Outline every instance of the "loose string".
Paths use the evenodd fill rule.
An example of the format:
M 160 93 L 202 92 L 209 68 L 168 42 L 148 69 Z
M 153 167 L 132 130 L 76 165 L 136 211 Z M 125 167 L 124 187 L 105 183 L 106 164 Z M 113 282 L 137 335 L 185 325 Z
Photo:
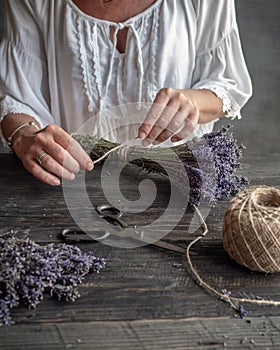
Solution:
M 113 148 L 108 151 L 103 155 L 97 159 L 93 161 L 93 164 L 95 164 L 99 162 L 105 158 L 109 155 L 114 152 L 118 149 L 124 146 L 121 144 Z
M 199 209 L 193 204 L 193 206 L 201 222 L 201 225 L 203 229 L 203 233 L 202 233 L 192 241 L 188 245 L 186 249 L 186 258 L 192 273 L 195 276 L 198 283 L 202 288 L 211 292 L 216 295 L 221 299 L 229 303 L 233 301 L 238 302 L 245 302 L 260 305 L 269 305 L 278 306 L 280 305 L 280 301 L 268 300 L 253 299 L 236 297 L 230 296 L 226 294 L 223 294 L 214 288 L 204 281 L 194 266 L 191 260 L 190 255 L 190 249 L 198 242 L 207 235 L 208 231 L 208 227 Z M 126 159 L 128 149 L 131 145 L 124 144 L 120 144 L 107 152 L 102 156 L 93 162 L 95 164 L 99 162 L 105 158 L 110 154 L 115 151 L 122 148 L 124 152 L 119 152 L 120 158 Z M 130 143 L 134 143 L 137 138 L 133 140 L 130 140 Z
M 124 146 L 120 148 L 118 152 L 118 159 L 123 162 L 127 162 L 127 157 L 128 151 L 131 146 L 132 145 L 122 145 Z
M 97 159 L 93 161 L 93 164 L 95 164 L 99 162 L 108 156 L 112 153 L 119 149 L 118 155 L 118 159 L 124 162 L 127 162 L 127 157 L 128 151 L 130 147 L 136 144 L 136 140 L 137 141 L 139 142 L 139 138 L 137 136 L 135 139 L 129 140 L 129 141 L 116 146 L 108 151 L 103 155 Z
M 191 271 L 196 278 L 199 285 L 203 287 L 205 289 L 210 291 L 216 295 L 221 299 L 228 302 L 232 301 L 241 302 L 246 302 L 261 305 L 269 305 L 278 306 L 280 305 L 280 301 L 268 300 L 251 299 L 245 298 L 234 297 L 224 294 L 223 294 L 211 286 L 203 280 L 193 265 L 190 256 L 190 250 L 192 246 L 198 242 L 204 237 L 205 237 L 208 232 L 208 228 L 206 223 L 202 216 L 202 215 L 199 209 L 194 205 L 193 206 L 196 212 L 200 219 L 203 229 L 203 233 L 192 241 L 191 242 L 187 247 L 186 250 L 186 257 Z

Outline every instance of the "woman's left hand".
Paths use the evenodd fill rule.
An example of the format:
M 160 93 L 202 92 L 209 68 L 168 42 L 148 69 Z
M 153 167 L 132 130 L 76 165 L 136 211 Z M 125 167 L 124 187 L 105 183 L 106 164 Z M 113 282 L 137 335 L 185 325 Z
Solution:
M 190 135 L 194 130 L 198 123 L 199 117 L 199 109 L 189 90 L 181 90 L 170 88 L 163 88 L 158 93 L 152 106 L 138 132 L 138 137 L 145 140 L 149 143 L 157 144 L 166 140 L 172 136 L 171 141 L 174 142 L 184 139 Z

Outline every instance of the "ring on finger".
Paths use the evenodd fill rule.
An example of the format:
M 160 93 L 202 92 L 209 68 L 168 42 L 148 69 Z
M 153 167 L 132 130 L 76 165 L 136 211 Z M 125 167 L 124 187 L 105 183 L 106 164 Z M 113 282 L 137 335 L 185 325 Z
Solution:
M 37 159 L 37 163 L 38 162 L 41 167 L 42 165 L 42 161 L 43 157 L 47 155 L 47 153 L 43 151 L 41 152 L 40 152 L 36 159 Z

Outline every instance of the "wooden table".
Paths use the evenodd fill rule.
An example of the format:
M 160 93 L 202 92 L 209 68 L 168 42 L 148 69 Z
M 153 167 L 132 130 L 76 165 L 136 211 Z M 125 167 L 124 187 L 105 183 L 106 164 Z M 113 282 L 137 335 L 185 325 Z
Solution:
M 242 319 L 224 302 L 209 294 L 196 284 L 190 274 L 184 255 L 152 246 L 129 249 L 114 248 L 100 243 L 84 243 L 77 245 L 83 250 L 93 250 L 97 256 L 106 258 L 107 266 L 99 275 L 93 273 L 88 275 L 79 287 L 81 298 L 74 302 L 60 302 L 46 295 L 42 303 L 35 309 L 30 310 L 22 306 L 11 311 L 16 325 L 0 328 L 0 349 L 47 349 L 227 349 L 280 349 L 280 309 L 276 307 L 242 304 L 250 314 Z M 61 241 L 60 235 L 62 228 L 73 227 L 74 223 L 66 206 L 61 187 L 53 188 L 42 184 L 25 171 L 19 161 L 11 154 L 1 154 L 0 159 L 0 180 L 1 200 L 0 204 L 1 232 L 13 229 L 21 237 L 28 237 L 40 243 Z M 228 200 L 220 202 L 207 218 L 210 233 L 193 249 L 192 260 L 204 279 L 215 288 L 230 290 L 234 296 L 262 297 L 280 300 L 280 282 L 278 274 L 268 275 L 252 272 L 234 263 L 227 255 L 223 248 L 221 234 L 223 216 Z M 252 186 L 259 183 L 280 188 L 279 169 L 280 155 L 248 156 L 243 159 L 243 173 L 249 177 Z M 183 246 L 198 234 L 188 234 L 186 223 L 182 222 L 165 239 L 170 242 Z M 98 166 L 91 174 L 88 189 L 97 205 L 104 200 L 100 184 L 100 168 Z M 149 210 L 154 215 L 164 202 L 166 181 L 159 180 L 160 194 L 155 203 Z M 135 180 L 139 174 L 132 169 L 134 176 L 125 174 L 127 182 L 123 189 L 129 194 L 136 190 Z M 138 225 L 148 217 L 130 215 L 126 217 L 130 225 Z

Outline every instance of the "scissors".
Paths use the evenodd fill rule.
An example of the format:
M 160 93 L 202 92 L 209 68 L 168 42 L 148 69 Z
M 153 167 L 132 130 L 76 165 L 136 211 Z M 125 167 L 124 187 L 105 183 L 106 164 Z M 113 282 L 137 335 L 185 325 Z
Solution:
M 79 243 L 86 242 L 101 241 L 107 239 L 110 235 L 117 236 L 123 238 L 130 238 L 156 246 L 169 250 L 185 254 L 185 249 L 181 247 L 162 241 L 150 242 L 146 241 L 136 230 L 135 235 L 131 236 L 131 233 L 127 234 L 124 234 L 123 231 L 111 233 L 105 229 L 102 235 L 95 239 L 86 234 L 84 231 L 77 231 L 69 229 L 64 229 L 62 232 L 62 238 L 68 243 Z M 109 204 L 101 204 L 96 207 L 96 211 L 101 218 L 103 218 L 109 222 L 119 226 L 124 229 L 129 227 L 121 218 L 123 214 L 119 209 Z M 95 235 L 100 234 L 100 230 L 96 231 L 92 230 Z
M 86 232 L 79 230 L 64 229 L 62 232 L 62 236 L 65 241 L 69 243 L 80 242 L 86 242 L 97 241 L 103 240 L 109 237 L 111 233 L 105 230 L 100 237 L 100 229 L 91 231 L 96 235 L 99 234 L 99 237 L 95 239 L 89 236 Z M 101 204 L 103 205 L 98 205 L 95 209 L 99 216 L 114 224 L 119 226 L 123 228 L 128 228 L 129 226 L 120 219 L 123 214 L 119 209 L 110 205 L 106 204 Z

